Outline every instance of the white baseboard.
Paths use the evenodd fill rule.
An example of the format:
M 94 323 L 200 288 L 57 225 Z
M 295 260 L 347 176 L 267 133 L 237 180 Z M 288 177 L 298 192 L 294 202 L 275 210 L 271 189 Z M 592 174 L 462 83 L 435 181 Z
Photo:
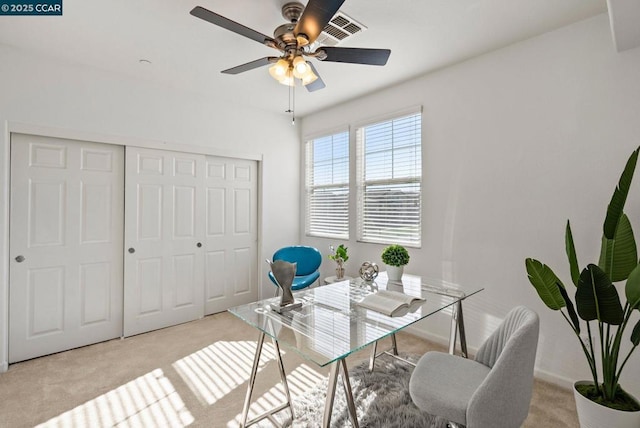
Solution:
M 537 379 L 551 383 L 560 387 L 568 389 L 572 389 L 575 382 L 576 381 L 544 370 L 540 370 L 536 368 L 534 371 L 534 375 Z
M 4 361 L 0 363 L 0 373 L 3 373 L 8 371 L 8 363 L 5 361 Z
M 573 389 L 574 380 L 540 369 L 536 368 L 534 370 L 534 375 L 537 379 L 568 389 Z M 414 326 L 410 326 L 402 330 L 408 333 L 429 341 L 443 346 L 448 349 L 449 341 L 449 337 L 434 334 Z M 477 348 L 468 347 L 468 351 L 470 355 L 473 355 L 477 352 Z M 456 349 L 459 353 L 459 343 Z

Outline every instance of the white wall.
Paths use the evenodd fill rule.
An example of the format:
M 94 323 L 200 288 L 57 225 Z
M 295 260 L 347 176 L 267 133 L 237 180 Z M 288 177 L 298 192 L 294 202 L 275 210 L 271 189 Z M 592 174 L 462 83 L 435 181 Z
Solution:
M 423 105 L 423 243 L 421 249 L 410 249 L 411 261 L 405 271 L 426 277 L 447 280 L 466 286 L 484 286 L 486 291 L 464 303 L 469 344 L 476 348 L 511 308 L 522 303 L 536 310 L 542 318 L 537 363 L 538 373 L 563 383 L 589 376 L 587 365 L 575 337 L 559 313 L 550 311 L 542 304 L 527 279 L 524 263 L 525 257 L 535 257 L 552 266 L 569 287 L 571 283 L 564 251 L 564 228 L 567 219 L 571 219 L 580 265 L 597 262 L 602 226 L 607 205 L 628 156 L 640 143 L 640 48 L 616 54 L 605 14 L 482 56 L 305 118 L 302 134 L 311 134 L 417 104 Z M 356 243 L 354 231 L 348 244 L 350 255 L 346 273 L 354 276 L 363 260 L 380 263 L 381 246 Z M 640 397 L 640 351 L 626 366 L 622 384 Z M 639 234 L 640 230 L 640 176 L 636 180 L 626 209 Z M 445 316 L 422 322 L 425 329 L 444 338 L 449 333 Z M 317 246 L 325 255 L 332 240 L 305 237 L 304 242 Z M 335 266 L 326 258 L 322 268 L 323 276 L 331 275 Z
M 9 155 L 8 130 L 15 122 L 29 126 L 60 128 L 60 134 L 73 136 L 81 134 L 126 142 L 150 142 L 162 149 L 164 142 L 209 147 L 221 155 L 234 155 L 262 160 L 261 207 L 261 235 L 260 260 L 281 246 L 298 241 L 299 171 L 299 145 L 298 130 L 291 126 L 288 116 L 260 111 L 252 108 L 249 100 L 208 99 L 120 76 L 37 56 L 0 45 L 0 124 L 3 130 L 0 134 L 0 371 L 7 366 L 7 337 L 8 253 L 8 196 Z M 272 296 L 272 284 L 263 283 L 260 291 Z M 265 263 L 260 263 L 260 282 L 266 278 Z

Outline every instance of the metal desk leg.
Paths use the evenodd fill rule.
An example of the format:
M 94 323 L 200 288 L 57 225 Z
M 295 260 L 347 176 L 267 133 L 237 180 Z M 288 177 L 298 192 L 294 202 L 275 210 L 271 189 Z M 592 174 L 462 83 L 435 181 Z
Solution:
M 378 341 L 375 341 L 372 346 L 370 358 L 369 367 L 369 371 L 372 372 L 373 372 L 375 364 L 375 360 L 377 355 L 377 347 Z
M 351 420 L 354 428 L 359 428 L 357 417 L 356 409 L 353 397 L 352 390 L 349 378 L 348 371 L 345 359 L 342 359 L 341 362 L 343 378 L 343 384 L 348 407 Z
M 290 392 L 287 381 L 284 367 L 280 352 L 279 344 L 276 340 L 272 338 L 273 343 L 275 351 L 277 358 L 280 375 L 288 405 L 289 405 L 289 409 L 291 413 L 292 421 L 295 419 Z
M 329 428 L 330 426 L 336 387 L 338 375 L 342 370 L 343 384 L 351 421 L 354 428 L 359 428 L 354 400 L 345 359 L 342 359 L 331 364 L 331 367 L 329 377 L 322 426 L 324 428 Z
M 251 374 L 249 379 L 247 393 L 245 399 L 242 416 L 241 423 L 241 427 L 246 427 L 246 424 L 253 390 L 260 359 L 262 349 L 264 343 L 265 333 L 261 332 L 258 340 Z
M 448 351 L 450 355 L 455 355 L 455 351 L 457 336 L 457 305 L 453 305 L 451 309 L 451 321 L 450 330 L 449 347 Z
M 282 382 L 287 400 L 286 402 L 272 409 L 265 412 L 251 420 L 247 421 L 248 414 L 257 373 L 259 365 L 260 358 L 264 343 L 265 333 L 261 331 L 258 341 L 252 369 L 248 384 L 247 392 L 244 403 L 242 417 L 240 426 L 244 428 L 254 424 L 266 418 L 275 423 L 274 414 L 288 407 L 291 413 L 293 421 L 294 416 L 292 403 L 285 372 L 277 340 L 273 339 L 274 348 Z
M 394 332 L 391 336 L 392 343 L 392 347 L 393 355 L 398 356 L 398 350 L 396 336 Z
M 458 312 L 458 328 L 460 336 L 460 341 L 462 357 L 468 358 L 467 346 L 466 339 L 462 306 L 462 300 L 457 302 Z
M 415 366 L 416 365 L 404 359 L 398 357 L 399 353 L 398 354 L 398 349 L 396 335 L 397 334 L 393 333 L 391 335 L 392 346 L 388 350 L 384 351 L 379 354 L 377 353 L 377 349 L 378 341 L 374 342 L 371 352 L 370 356 L 369 365 L 369 371 L 373 372 L 375 365 L 375 361 L 377 357 L 383 355 L 381 354 L 386 354 L 395 357 L 400 360 L 407 362 Z
M 455 354 L 456 341 L 458 331 L 460 334 L 461 353 L 464 358 L 468 358 L 466 339 L 462 306 L 462 300 L 459 300 L 452 308 L 451 323 L 449 345 L 449 353 L 453 355 Z
M 325 428 L 329 428 L 330 426 L 331 416 L 332 412 L 336 386 L 339 371 L 340 363 L 337 361 L 331 364 L 330 372 L 328 380 L 328 384 L 324 411 L 322 427 Z

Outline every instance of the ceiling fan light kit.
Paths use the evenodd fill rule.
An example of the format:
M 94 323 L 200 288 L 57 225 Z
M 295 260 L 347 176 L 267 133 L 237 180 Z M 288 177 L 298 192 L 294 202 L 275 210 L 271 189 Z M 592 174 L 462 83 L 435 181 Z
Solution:
M 289 86 L 295 85 L 295 78 L 300 79 L 303 85 L 305 86 L 313 82 L 319 78 L 313 71 L 308 63 L 300 56 L 296 56 L 291 60 L 283 58 L 278 59 L 276 63 L 269 68 L 269 72 L 272 77 L 280 83 Z

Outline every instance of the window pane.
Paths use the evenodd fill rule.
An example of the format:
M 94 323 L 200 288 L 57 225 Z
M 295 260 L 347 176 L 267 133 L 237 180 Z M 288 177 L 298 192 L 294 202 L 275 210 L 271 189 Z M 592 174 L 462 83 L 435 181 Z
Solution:
M 358 240 L 386 244 L 398 243 L 416 246 L 421 246 L 421 178 L 422 174 L 421 145 L 421 114 L 416 114 L 367 126 L 358 130 L 357 138 L 359 162 L 358 183 Z
M 314 141 L 313 148 L 313 157 L 315 162 L 330 161 L 332 153 L 332 141 L 330 137 L 326 137 Z
M 333 166 L 333 177 L 334 179 L 333 183 L 349 183 L 349 161 L 347 157 L 343 159 L 336 159 L 336 160 Z
M 306 230 L 308 235 L 348 239 L 349 163 L 349 139 L 348 132 L 323 137 L 307 142 L 306 173 L 307 205 Z
M 315 189 L 309 196 L 309 211 L 307 233 L 314 236 L 336 237 L 345 239 L 348 238 L 348 186 L 341 188 L 337 188 Z
M 402 243 L 416 245 L 420 245 L 420 184 L 374 185 L 365 187 L 363 202 L 363 235 L 361 239 L 368 242 L 389 243 Z
M 393 155 L 391 151 L 384 151 L 368 154 L 366 155 L 365 160 L 365 181 L 388 179 L 392 178 L 393 174 Z
M 394 153 L 393 166 L 393 178 L 404 178 L 421 177 L 421 159 L 420 152 L 416 152 L 415 146 L 412 147 L 396 149 Z

